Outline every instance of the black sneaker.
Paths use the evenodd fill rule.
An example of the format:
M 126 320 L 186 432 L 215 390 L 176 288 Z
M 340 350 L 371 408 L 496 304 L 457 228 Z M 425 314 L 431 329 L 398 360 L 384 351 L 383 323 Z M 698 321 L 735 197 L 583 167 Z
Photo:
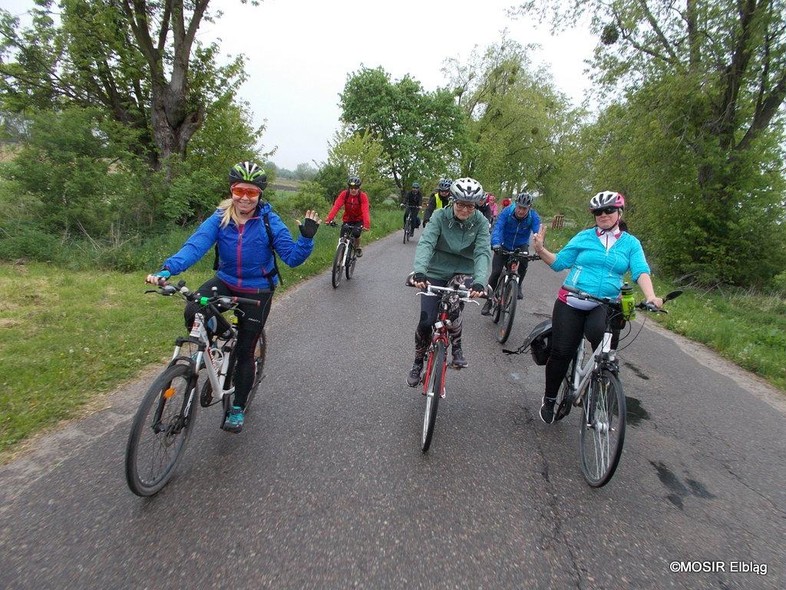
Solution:
M 408 375 L 407 380 L 408 386 L 412 387 L 416 387 L 420 382 L 421 374 L 423 367 L 423 359 L 416 359 L 411 370 Z
M 540 409 L 540 416 L 542 421 L 547 424 L 552 424 L 555 418 L 554 409 L 556 399 L 544 397 L 542 405 Z
M 491 316 L 492 301 L 489 297 L 484 305 L 481 310 L 481 315 L 487 316 Z
M 454 367 L 459 369 L 467 367 L 469 363 L 465 359 L 461 348 L 453 348 L 452 355 L 453 355 L 453 359 L 452 363 Z
M 358 258 L 362 257 L 363 253 L 361 248 L 356 248 L 355 251 L 356 257 Z
M 523 298 L 523 285 L 520 284 L 518 288 L 517 298 L 518 300 L 522 300 Z

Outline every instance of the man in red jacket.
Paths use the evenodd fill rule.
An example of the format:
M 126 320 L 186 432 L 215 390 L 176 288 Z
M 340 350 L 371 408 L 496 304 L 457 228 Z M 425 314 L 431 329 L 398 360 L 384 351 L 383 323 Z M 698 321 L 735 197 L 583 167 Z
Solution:
M 341 207 L 345 207 L 342 221 L 351 227 L 357 257 L 362 257 L 362 251 L 360 247 L 360 236 L 362 231 L 368 231 L 370 227 L 369 200 L 367 194 L 360 191 L 361 179 L 355 175 L 348 179 L 348 188 L 339 194 L 325 220 L 326 223 L 331 223 Z

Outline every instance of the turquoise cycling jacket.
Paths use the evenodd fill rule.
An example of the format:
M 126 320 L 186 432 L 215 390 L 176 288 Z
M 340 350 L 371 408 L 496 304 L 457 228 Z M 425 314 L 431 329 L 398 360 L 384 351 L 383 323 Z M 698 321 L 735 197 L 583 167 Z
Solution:
M 597 235 L 595 227 L 577 233 L 556 255 L 556 260 L 549 266 L 556 271 L 571 269 L 563 283 L 598 297 L 618 298 L 626 271 L 630 271 L 632 279 L 636 282 L 642 273 L 650 273 L 650 268 L 646 260 L 643 249 L 639 240 L 627 232 L 622 232 L 620 236 L 608 251 Z

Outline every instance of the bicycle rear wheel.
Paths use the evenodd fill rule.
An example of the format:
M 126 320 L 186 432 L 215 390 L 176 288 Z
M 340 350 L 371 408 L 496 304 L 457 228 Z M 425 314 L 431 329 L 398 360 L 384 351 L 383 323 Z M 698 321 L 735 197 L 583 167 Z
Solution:
M 332 284 L 333 288 L 337 288 L 341 282 L 343 271 L 344 252 L 347 244 L 340 243 L 337 247 L 333 262 L 332 273 Z
M 612 477 L 618 465 L 623 448 L 626 420 L 626 409 L 625 398 L 620 381 L 609 371 L 603 370 L 600 375 L 592 377 L 584 404 L 580 434 L 581 469 L 585 479 L 591 487 L 600 487 L 606 485 Z
M 127 483 L 132 492 L 140 496 L 151 496 L 161 490 L 171 478 L 181 458 L 191 433 L 199 405 L 195 392 L 196 380 L 191 366 L 183 364 L 176 364 L 167 368 L 151 385 L 137 411 L 133 421 L 126 448 L 125 468 Z
M 569 414 L 575 397 L 575 393 L 573 389 L 573 379 L 576 362 L 575 355 L 571 360 L 565 377 L 560 387 L 555 404 L 555 409 L 554 420 L 557 422 Z
M 245 407 L 247 412 L 257 392 L 261 381 L 264 377 L 264 369 L 267 347 L 266 333 L 265 335 L 264 329 L 257 343 L 254 354 L 255 370 L 254 378 L 251 389 L 248 394 Z
M 505 344 L 511 332 L 516 310 L 517 300 L 517 284 L 515 280 L 509 280 L 505 285 L 502 300 L 500 304 L 500 325 L 497 332 L 497 341 Z
M 424 375 L 426 401 L 421 440 L 421 452 L 428 452 L 433 436 L 439 401 L 444 388 L 444 381 L 446 369 L 446 348 L 444 343 L 438 341 L 435 348 L 430 352 L 425 377 Z

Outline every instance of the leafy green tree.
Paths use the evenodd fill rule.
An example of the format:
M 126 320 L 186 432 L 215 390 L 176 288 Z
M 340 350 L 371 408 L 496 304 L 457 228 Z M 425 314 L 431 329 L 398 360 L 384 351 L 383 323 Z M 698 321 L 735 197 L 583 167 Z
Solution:
M 595 93 L 598 101 L 625 98 L 632 105 L 626 112 L 628 139 L 637 138 L 640 148 L 653 150 L 636 156 L 635 161 L 657 162 L 669 191 L 657 190 L 656 171 L 649 167 L 649 198 L 638 200 L 640 210 L 649 208 L 650 229 L 666 211 L 673 212 L 676 203 L 684 214 L 671 227 L 676 239 L 659 241 L 663 257 L 674 272 L 691 275 L 706 283 L 726 282 L 745 285 L 767 284 L 784 258 L 783 170 L 781 163 L 783 139 L 783 105 L 786 94 L 786 12 L 782 1 L 687 0 L 677 5 L 627 0 L 593 0 L 569 5 L 553 0 L 530 0 L 519 7 L 520 12 L 551 16 L 556 26 L 571 26 L 582 13 L 590 14 L 592 30 L 600 40 L 594 59 L 596 83 L 606 91 Z M 630 152 L 622 146 L 596 145 L 618 152 Z M 760 249 L 761 235 L 768 236 L 768 248 Z M 617 141 L 624 141 L 614 129 L 606 130 Z M 629 168 L 629 174 L 643 174 L 640 168 Z
M 414 181 L 439 175 L 457 161 L 465 135 L 464 131 L 465 119 L 449 91 L 442 89 L 432 92 L 425 92 L 420 83 L 408 76 L 393 83 L 389 74 L 380 67 L 373 70 L 362 66 L 360 70 L 349 75 L 340 102 L 343 120 L 350 134 L 370 134 L 381 147 L 384 159 L 383 173 L 391 177 L 400 193 Z
M 462 169 L 464 173 L 479 179 L 488 191 L 503 194 L 510 194 L 524 187 L 542 192 L 550 192 L 557 165 L 557 159 L 571 121 L 571 110 L 566 99 L 555 90 L 545 71 L 534 69 L 526 53 L 527 49 L 504 37 L 501 42 L 488 48 L 481 54 L 474 51 L 466 65 L 449 58 L 446 68 L 459 104 L 470 120 L 468 132 L 472 147 L 462 153 Z
M 19 22 L 5 11 L 0 11 L 0 87 L 5 111 L 19 111 L 29 108 L 58 108 L 65 105 L 88 107 L 101 105 L 109 116 L 139 133 L 138 149 L 154 169 L 159 169 L 163 162 L 172 162 L 171 156 L 185 157 L 188 142 L 204 122 L 207 110 L 220 96 L 234 91 L 243 80 L 243 58 L 238 58 L 222 68 L 216 65 L 218 44 L 203 46 L 195 40 L 201 21 L 211 18 L 207 12 L 209 0 L 60 0 L 57 25 L 52 17 L 52 0 L 36 0 L 32 28 L 19 31 Z

